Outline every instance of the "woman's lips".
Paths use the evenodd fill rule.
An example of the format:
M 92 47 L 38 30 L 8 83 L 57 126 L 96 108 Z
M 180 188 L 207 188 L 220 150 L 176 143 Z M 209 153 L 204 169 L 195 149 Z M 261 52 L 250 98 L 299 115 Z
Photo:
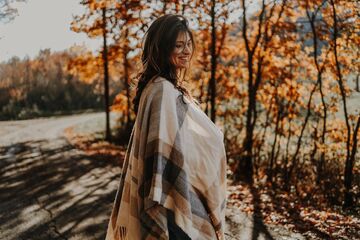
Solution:
M 188 57 L 179 57 L 180 60 L 184 61 L 188 61 Z

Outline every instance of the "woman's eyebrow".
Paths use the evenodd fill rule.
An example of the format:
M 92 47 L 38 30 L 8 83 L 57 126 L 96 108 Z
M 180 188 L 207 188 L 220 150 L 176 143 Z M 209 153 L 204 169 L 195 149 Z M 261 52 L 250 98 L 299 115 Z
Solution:
M 182 40 L 178 40 L 175 42 L 180 43 L 184 43 L 186 42 Z M 190 40 L 187 41 L 190 42 L 191 42 L 191 38 Z

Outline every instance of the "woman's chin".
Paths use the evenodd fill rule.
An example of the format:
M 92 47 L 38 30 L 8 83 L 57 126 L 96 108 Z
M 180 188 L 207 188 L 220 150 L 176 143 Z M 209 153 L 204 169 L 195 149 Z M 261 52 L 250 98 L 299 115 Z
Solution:
M 189 68 L 189 64 L 180 64 L 176 67 L 179 69 L 185 69 Z

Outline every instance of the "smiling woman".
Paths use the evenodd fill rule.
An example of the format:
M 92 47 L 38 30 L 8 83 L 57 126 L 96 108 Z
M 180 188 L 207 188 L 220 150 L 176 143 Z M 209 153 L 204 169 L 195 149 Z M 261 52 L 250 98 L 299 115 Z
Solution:
M 175 48 L 171 56 L 171 60 L 172 62 L 178 70 L 180 70 L 188 68 L 189 66 L 193 51 L 193 45 L 191 37 L 189 33 L 187 32 L 180 32 L 176 40 Z
M 224 239 L 226 191 L 225 171 L 226 167 L 226 156 L 223 141 L 223 134 L 207 116 L 196 104 L 188 91 L 182 85 L 194 51 L 194 40 L 185 18 L 179 15 L 164 15 L 153 22 L 147 32 L 142 55 L 143 71 L 140 73 L 136 95 L 134 100 L 137 116 L 130 138 L 126 155 L 122 169 L 122 173 L 107 231 L 106 240 L 112 240 L 169 239 L 174 240 L 201 239 L 205 240 Z
M 184 17 L 177 15 L 165 15 L 165 16 L 158 18 L 149 28 L 146 35 L 145 40 L 142 58 L 143 70 L 139 75 L 139 80 L 137 84 L 137 88 L 136 95 L 133 101 L 135 110 L 137 113 L 140 97 L 144 88 L 151 79 L 157 76 L 161 76 L 169 81 L 181 92 L 191 98 L 189 92 L 180 84 L 186 77 L 187 70 L 194 52 L 194 40 L 193 35 L 188 26 L 188 22 Z

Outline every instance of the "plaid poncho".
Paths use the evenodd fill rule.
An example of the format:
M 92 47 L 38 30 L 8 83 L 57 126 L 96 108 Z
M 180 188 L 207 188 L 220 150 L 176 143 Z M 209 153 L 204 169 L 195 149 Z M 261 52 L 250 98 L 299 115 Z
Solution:
M 222 133 L 218 128 L 197 105 L 181 94 L 172 83 L 163 78 L 157 77 L 147 84 L 140 99 L 138 114 L 131 135 L 123 166 L 119 187 L 116 196 L 107 231 L 106 240 L 112 240 L 169 239 L 169 229 L 180 228 L 190 239 L 202 239 L 207 240 L 224 239 L 226 195 L 226 159 Z

